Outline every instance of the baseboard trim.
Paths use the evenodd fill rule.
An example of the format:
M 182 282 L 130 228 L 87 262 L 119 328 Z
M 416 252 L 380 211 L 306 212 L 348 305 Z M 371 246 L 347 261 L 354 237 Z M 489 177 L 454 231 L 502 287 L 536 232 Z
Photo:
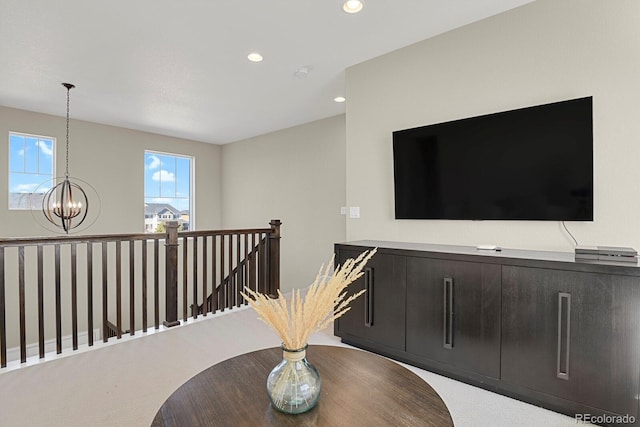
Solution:
M 7 348 L 7 362 L 20 361 L 20 347 Z M 27 358 L 35 357 L 39 356 L 39 343 L 31 343 L 26 346 L 26 352 Z M 56 352 L 56 339 L 45 340 L 44 347 L 45 345 L 45 354 L 49 353 Z M 62 337 L 62 349 L 71 349 L 73 346 L 73 342 L 72 335 L 67 335 Z M 88 343 L 88 331 L 85 331 L 78 333 L 78 346 L 87 345 Z M 101 340 L 101 332 L 99 328 L 93 329 L 93 339 L 95 343 Z

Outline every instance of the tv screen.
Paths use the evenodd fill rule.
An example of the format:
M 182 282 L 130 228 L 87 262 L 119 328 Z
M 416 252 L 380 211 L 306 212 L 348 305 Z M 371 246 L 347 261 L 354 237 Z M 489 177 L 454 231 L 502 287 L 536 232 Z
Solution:
M 592 97 L 586 97 L 393 132 L 393 152 L 396 219 L 506 220 L 593 221 L 593 140 Z

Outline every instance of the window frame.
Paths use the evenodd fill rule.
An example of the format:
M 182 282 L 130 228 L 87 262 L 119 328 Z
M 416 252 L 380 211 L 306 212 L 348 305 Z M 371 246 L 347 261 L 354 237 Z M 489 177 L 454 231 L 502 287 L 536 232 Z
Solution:
M 51 171 L 50 178 L 47 180 L 53 183 L 56 177 L 57 143 L 57 138 L 52 136 L 42 135 L 25 132 L 15 131 L 8 131 L 7 138 L 7 191 L 7 209 L 10 211 L 28 211 L 41 209 L 41 207 L 35 207 L 35 209 L 31 203 L 27 207 L 19 206 L 18 207 L 12 206 L 12 194 L 16 194 L 11 191 L 11 177 L 12 173 L 31 174 L 26 171 L 26 165 L 23 165 L 23 172 L 14 172 L 12 169 L 11 157 L 12 159 L 12 143 L 11 145 L 12 136 L 18 136 L 24 138 L 35 138 L 39 140 L 47 140 L 52 142 L 51 167 Z M 44 175 L 40 173 L 40 150 L 38 150 L 38 173 L 33 175 Z M 40 185 L 46 181 L 44 180 L 37 184 Z M 27 195 L 32 193 L 23 193 Z M 26 155 L 25 157 L 25 164 L 26 162 Z

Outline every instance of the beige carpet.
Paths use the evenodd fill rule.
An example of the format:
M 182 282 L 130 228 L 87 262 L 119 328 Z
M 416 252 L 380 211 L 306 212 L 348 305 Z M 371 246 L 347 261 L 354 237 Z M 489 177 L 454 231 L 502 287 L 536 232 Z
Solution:
M 157 411 L 167 397 L 189 378 L 215 363 L 246 352 L 278 345 L 279 339 L 268 327 L 258 320 L 251 309 L 241 308 L 190 324 L 96 349 L 0 374 L 0 427 L 95 426 L 149 426 Z M 547 426 L 551 427 L 574 426 L 576 422 L 571 418 L 464 384 L 412 367 L 408 367 L 428 382 L 440 395 L 448 406 L 457 427 L 474 426 Z M 311 344 L 342 345 L 329 329 L 312 337 Z

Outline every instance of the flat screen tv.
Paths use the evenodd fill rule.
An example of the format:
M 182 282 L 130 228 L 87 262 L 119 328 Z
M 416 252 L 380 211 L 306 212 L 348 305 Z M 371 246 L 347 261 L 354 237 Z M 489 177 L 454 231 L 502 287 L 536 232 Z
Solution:
M 593 138 L 592 97 L 581 98 L 458 120 L 393 132 L 393 145 L 395 208 L 395 219 L 505 220 L 593 221 Z

